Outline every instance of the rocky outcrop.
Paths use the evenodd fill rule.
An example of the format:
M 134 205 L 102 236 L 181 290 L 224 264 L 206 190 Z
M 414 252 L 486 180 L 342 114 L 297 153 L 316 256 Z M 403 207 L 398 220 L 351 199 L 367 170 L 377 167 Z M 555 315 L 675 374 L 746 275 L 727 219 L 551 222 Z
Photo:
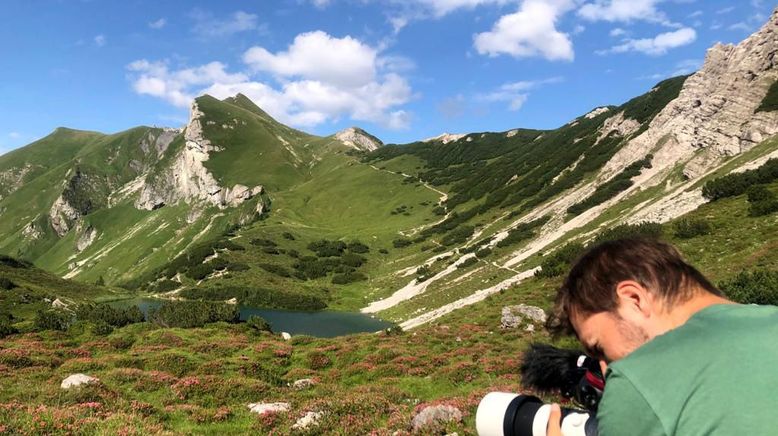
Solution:
M 91 245 L 97 239 L 98 233 L 96 229 L 92 225 L 88 225 L 82 229 L 78 229 L 78 235 L 76 241 L 76 249 L 78 252 L 82 252 Z
M 461 139 L 467 135 L 465 134 L 456 134 L 444 133 L 435 137 L 425 139 L 421 142 L 440 142 L 444 145 L 449 144 L 447 143 L 455 142 Z
M 588 113 L 584 115 L 584 118 L 588 119 L 592 119 L 600 115 L 609 111 L 610 109 L 607 107 L 599 107 L 594 109 Z
M 357 127 L 351 127 L 339 132 L 335 134 L 335 138 L 347 145 L 355 149 L 363 151 L 372 151 L 384 146 L 383 142 L 374 136 Z
M 778 9 L 765 25 L 758 31 L 736 46 L 729 44 L 717 44 L 708 50 L 703 68 L 686 80 L 677 98 L 668 104 L 651 122 L 648 129 L 620 150 L 606 166 L 615 171 L 650 153 L 655 154 L 653 174 L 678 162 L 687 162 L 683 174 L 688 178 L 696 178 L 720 162 L 722 158 L 746 151 L 759 142 L 778 132 L 778 112 L 756 112 L 771 85 L 778 79 L 778 74 L 776 54 L 778 50 Z
M 50 222 L 57 235 L 62 237 L 79 223 L 82 216 L 86 215 L 106 203 L 106 198 L 100 193 L 106 189 L 104 179 L 83 173 L 77 168 L 73 171 L 69 172 L 62 193 L 51 206 L 48 213 Z
M 22 229 L 22 234 L 26 240 L 36 240 L 43 236 L 43 232 L 36 223 L 37 218 L 29 223 Z
M 58 236 L 62 237 L 73 227 L 81 215 L 64 197 L 62 194 L 55 201 L 49 211 L 49 218 L 52 227 Z
M 595 143 L 595 146 L 597 144 L 605 138 L 614 133 L 619 136 L 627 136 L 633 133 L 639 129 L 641 125 L 638 121 L 624 117 L 624 113 L 623 111 L 605 120 L 598 131 L 598 137 Z
M 191 109 L 190 121 L 184 132 L 185 145 L 175 157 L 172 164 L 160 174 L 147 176 L 135 206 L 140 209 L 151 210 L 183 200 L 189 202 L 201 201 L 221 208 L 234 207 L 262 193 L 264 187 L 256 186 L 251 188 L 239 184 L 229 188 L 222 187 L 208 170 L 203 163 L 209 159 L 209 153 L 222 150 L 204 137 L 201 119 L 205 116 L 199 109 L 195 101 Z

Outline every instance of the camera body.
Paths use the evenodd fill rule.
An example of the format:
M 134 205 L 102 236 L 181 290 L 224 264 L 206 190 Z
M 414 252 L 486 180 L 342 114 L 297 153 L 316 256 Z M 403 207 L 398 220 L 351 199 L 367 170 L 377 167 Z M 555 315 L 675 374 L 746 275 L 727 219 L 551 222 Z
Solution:
M 556 393 L 578 405 L 582 409 L 562 408 L 562 418 L 561 427 L 565 436 L 592 436 L 597 434 L 596 412 L 605 386 L 605 380 L 600 368 L 599 361 L 575 350 L 567 350 L 541 344 L 533 344 L 525 354 L 521 368 L 522 384 L 539 392 Z M 535 396 L 500 392 L 492 392 L 484 397 L 479 405 L 476 416 L 476 428 L 479 436 L 545 436 L 551 407 Z

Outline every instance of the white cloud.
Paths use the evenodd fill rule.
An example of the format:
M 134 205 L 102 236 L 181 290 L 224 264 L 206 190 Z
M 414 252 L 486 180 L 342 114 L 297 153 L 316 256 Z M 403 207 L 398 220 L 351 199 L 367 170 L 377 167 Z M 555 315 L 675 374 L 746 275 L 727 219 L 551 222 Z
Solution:
M 8 135 L 9 138 L 14 139 L 18 139 L 22 137 L 22 134 L 18 132 L 10 132 Z
M 232 14 L 229 18 L 223 19 L 216 19 L 210 13 L 196 9 L 189 14 L 195 21 L 193 32 L 202 37 L 222 37 L 259 28 L 257 15 L 239 11 Z
M 656 56 L 665 54 L 668 50 L 692 43 L 696 38 L 696 31 L 691 28 L 683 28 L 678 30 L 659 34 L 653 38 L 635 39 L 628 39 L 622 44 L 613 47 L 607 50 L 603 50 L 596 52 L 600 54 L 633 52 L 641 52 L 650 55 Z
M 609 33 L 610 36 L 612 37 L 616 37 L 623 36 L 627 33 L 624 29 L 620 28 L 613 28 Z
M 565 60 L 570 61 L 574 59 L 573 45 L 568 35 L 556 29 L 556 23 L 560 16 L 571 9 L 575 4 L 570 0 L 524 0 L 516 13 L 503 16 L 494 25 L 491 31 L 477 34 L 474 38 L 474 45 L 479 54 L 494 56 L 505 54 L 515 57 L 524 57 L 541 56 L 549 60 Z
M 290 76 L 323 81 L 345 86 L 361 86 L 374 80 L 376 73 L 376 64 L 377 50 L 351 37 L 334 38 L 321 31 L 299 34 L 287 51 L 274 54 L 261 47 L 252 47 L 243 56 L 243 61 L 257 71 L 265 71 L 280 76 Z
M 126 67 L 132 72 L 133 88 L 138 94 L 148 95 L 162 99 L 176 106 L 183 107 L 188 107 L 194 97 L 193 87 L 201 87 L 214 83 L 232 84 L 247 81 L 248 77 L 242 73 L 232 74 L 226 72 L 226 66 L 219 62 L 214 62 L 193 68 L 187 68 L 174 71 L 170 71 L 165 62 L 152 62 L 142 59 L 133 62 Z
M 517 111 L 522 107 L 529 97 L 529 91 L 543 85 L 557 83 L 563 80 L 560 76 L 545 79 L 529 81 L 521 81 L 503 84 L 496 90 L 486 94 L 480 94 L 475 97 L 479 100 L 489 102 L 507 102 L 509 111 Z
M 167 24 L 167 20 L 164 18 L 160 18 L 160 19 L 148 23 L 148 26 L 153 29 L 159 29 L 163 28 Z
M 311 32 L 298 35 L 286 50 L 272 53 L 262 47 L 253 47 L 246 51 L 243 58 L 249 73 L 229 73 L 223 64 L 215 62 L 198 67 L 171 71 L 165 63 L 140 60 L 129 65 L 133 87 L 137 93 L 158 97 L 178 106 L 187 106 L 195 96 L 206 93 L 218 98 L 226 98 L 239 92 L 245 94 L 261 107 L 282 122 L 301 127 L 309 127 L 347 117 L 354 120 L 372 122 L 396 129 L 407 128 L 412 116 L 401 107 L 413 98 L 413 92 L 407 81 L 397 71 L 413 67 L 399 57 L 379 56 L 381 51 L 350 37 L 335 38 L 323 32 Z M 275 76 L 276 84 L 258 80 L 265 72 Z
M 322 9 L 328 6 L 331 2 L 331 0 L 311 0 L 314 6 L 318 8 Z
M 735 8 L 734 6 L 728 6 L 730 7 L 725 7 L 717 10 L 715 13 L 719 15 L 726 14 L 728 14 L 736 9 Z
M 701 16 L 705 13 L 701 10 L 696 10 L 688 15 L 689 18 L 696 18 Z
M 593 2 L 584 4 L 578 11 L 578 15 L 587 20 L 592 21 L 624 22 L 643 21 L 657 22 L 667 25 L 675 25 L 668 20 L 665 14 L 657 9 L 656 5 L 664 0 L 596 0 Z
M 94 42 L 97 47 L 104 47 L 107 42 L 106 37 L 103 35 L 101 34 L 94 37 Z

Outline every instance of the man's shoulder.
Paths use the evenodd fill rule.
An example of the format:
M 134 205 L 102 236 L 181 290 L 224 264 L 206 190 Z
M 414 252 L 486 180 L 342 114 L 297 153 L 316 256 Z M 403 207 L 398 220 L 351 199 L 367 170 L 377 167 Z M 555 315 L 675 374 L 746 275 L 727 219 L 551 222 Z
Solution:
M 721 352 L 728 344 L 740 346 L 762 343 L 765 338 L 773 337 L 778 331 L 778 307 L 774 306 L 743 305 L 737 304 L 722 304 L 705 308 L 697 313 L 681 326 L 655 338 L 647 342 L 624 358 L 612 364 L 612 368 L 628 375 L 632 374 L 636 371 L 663 372 L 674 366 L 688 366 L 696 359 L 684 360 L 685 355 L 692 358 Z

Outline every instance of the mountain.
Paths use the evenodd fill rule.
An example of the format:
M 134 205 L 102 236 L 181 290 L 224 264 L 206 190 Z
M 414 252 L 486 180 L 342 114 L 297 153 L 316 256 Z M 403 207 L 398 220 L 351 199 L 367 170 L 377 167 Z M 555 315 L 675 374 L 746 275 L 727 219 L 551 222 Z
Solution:
M 339 132 L 335 134 L 335 138 L 346 144 L 351 146 L 357 150 L 364 151 L 373 151 L 383 146 L 383 142 L 379 139 L 363 130 L 357 127 L 351 127 Z
M 777 45 L 774 16 L 762 29 L 736 46 L 714 45 L 699 73 L 664 80 L 642 95 L 620 105 L 598 107 L 554 130 L 517 129 L 441 136 L 409 144 L 387 145 L 358 127 L 324 138 L 284 126 L 241 94 L 222 100 L 205 95 L 193 101 L 189 123 L 181 130 L 141 127 L 112 135 L 59 129 L 48 137 L 0 158 L 0 217 L 0 251 L 35 262 L 40 267 L 64 277 L 148 289 L 203 287 L 211 290 L 250 285 L 256 294 L 277 295 L 276 305 L 287 307 L 297 300 L 339 309 L 361 310 L 413 326 L 470 303 L 530 277 L 542 258 L 571 240 L 585 241 L 598 231 L 624 223 L 665 222 L 692 211 L 706 202 L 701 190 L 705 182 L 732 171 L 758 166 L 776 153 L 775 141 L 767 140 L 778 132 L 778 113 L 769 105 L 778 74 L 772 61 Z M 368 248 L 353 253 L 338 245 Z
M 193 101 L 190 122 L 181 130 L 141 127 L 111 135 L 62 129 L 0 159 L 0 251 L 14 257 L 0 255 L 0 371 L 4 374 L 0 400 L 0 428 L 15 434 L 76 429 L 99 434 L 121 427 L 129 433 L 394 434 L 472 434 L 477 404 L 486 392 L 520 390 L 521 351 L 538 340 L 570 347 L 573 338 L 553 339 L 539 323 L 517 317 L 518 310 L 548 310 L 570 264 L 586 245 L 623 236 L 660 236 L 673 244 L 729 297 L 741 303 L 778 304 L 778 70 L 772 61 L 778 51 L 778 10 L 763 28 L 736 46 L 714 45 L 698 73 L 667 79 L 624 104 L 598 107 L 556 129 L 450 134 L 408 144 L 389 144 L 367 151 L 362 139 L 371 137 L 354 128 L 345 136 L 316 137 L 282 125 L 241 94 L 221 101 L 206 95 Z M 294 309 L 358 310 L 400 323 L 400 329 L 336 338 L 286 337 L 268 332 L 260 320 L 243 323 L 208 322 L 231 300 L 245 305 Z M 49 307 L 150 294 L 171 300 L 204 300 L 166 306 L 190 309 L 185 321 L 204 320 L 201 327 L 172 328 L 163 320 L 131 323 L 118 311 L 97 305 L 63 332 L 31 322 L 57 314 Z M 99 379 L 78 389 L 61 389 L 62 378 L 80 372 Z M 277 411 L 256 416 L 264 406 Z M 101 285 L 122 283 L 127 289 Z

